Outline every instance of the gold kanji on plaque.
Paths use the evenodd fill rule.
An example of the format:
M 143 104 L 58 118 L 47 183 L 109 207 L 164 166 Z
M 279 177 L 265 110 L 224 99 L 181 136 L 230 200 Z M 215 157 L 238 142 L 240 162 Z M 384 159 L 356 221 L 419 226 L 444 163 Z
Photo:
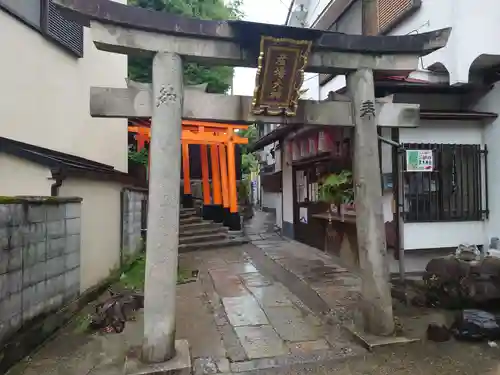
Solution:
M 279 39 L 265 36 L 261 38 L 261 45 L 256 80 L 256 85 L 252 105 L 252 113 L 259 115 L 281 115 L 292 116 L 296 114 L 297 106 L 300 94 L 300 89 L 303 82 L 304 70 L 311 47 L 312 42 L 299 40 L 285 39 Z

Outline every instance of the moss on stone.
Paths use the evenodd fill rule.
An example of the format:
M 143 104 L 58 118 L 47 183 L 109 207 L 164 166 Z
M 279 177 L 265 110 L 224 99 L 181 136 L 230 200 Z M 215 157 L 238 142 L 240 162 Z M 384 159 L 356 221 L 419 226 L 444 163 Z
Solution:
M 57 204 L 74 203 L 78 203 L 82 201 L 82 198 L 72 197 L 63 197 L 41 196 L 0 196 L 0 204 Z

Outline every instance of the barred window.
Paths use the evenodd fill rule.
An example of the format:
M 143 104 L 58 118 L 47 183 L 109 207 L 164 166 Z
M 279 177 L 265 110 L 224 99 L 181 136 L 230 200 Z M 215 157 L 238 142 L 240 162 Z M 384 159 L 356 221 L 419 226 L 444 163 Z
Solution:
M 487 197 L 483 195 L 483 185 L 485 185 L 486 152 L 478 145 L 440 144 L 403 144 L 405 150 L 433 150 L 433 167 L 431 171 L 425 172 L 406 172 L 406 157 L 403 158 L 404 176 L 404 221 L 409 222 L 456 221 L 475 221 L 484 220 L 487 213 L 485 201 Z
M 83 26 L 82 26 L 75 22 L 67 19 L 62 15 L 52 1 L 53 0 L 41 0 L 45 2 L 45 9 L 44 32 L 46 36 L 59 44 L 64 48 L 78 57 L 83 57 Z

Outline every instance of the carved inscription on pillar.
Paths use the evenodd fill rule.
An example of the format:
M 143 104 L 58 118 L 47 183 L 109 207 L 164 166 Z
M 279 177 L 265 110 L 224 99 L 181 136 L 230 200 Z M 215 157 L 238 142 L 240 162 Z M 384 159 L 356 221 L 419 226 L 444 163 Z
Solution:
M 308 41 L 287 39 L 280 39 L 264 36 L 261 39 L 261 45 L 256 78 L 256 86 L 252 103 L 252 112 L 257 115 L 282 115 L 291 116 L 295 115 L 300 94 L 300 89 L 303 82 L 304 70 L 311 47 L 312 42 Z
M 172 86 L 169 85 L 168 87 L 162 86 L 156 100 L 156 106 L 157 108 L 164 104 L 168 104 L 168 102 L 172 103 L 176 101 L 177 99 L 177 95 L 174 90 Z
M 369 100 L 366 100 L 368 101 L 364 101 L 361 105 L 360 112 L 360 117 L 363 118 L 367 117 L 370 119 L 373 117 L 375 117 L 375 105 L 373 101 Z

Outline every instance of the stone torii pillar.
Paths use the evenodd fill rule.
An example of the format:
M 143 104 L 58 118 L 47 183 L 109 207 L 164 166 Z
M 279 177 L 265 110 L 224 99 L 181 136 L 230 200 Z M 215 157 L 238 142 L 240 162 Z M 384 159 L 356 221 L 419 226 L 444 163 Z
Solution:
M 144 336 L 142 356 L 144 361 L 151 363 L 159 363 L 167 361 L 175 356 L 175 309 L 178 257 L 179 221 L 179 189 L 182 122 L 183 82 L 183 70 L 181 57 L 175 53 L 157 52 L 153 61 L 153 93 L 155 100 L 153 107 L 150 152 L 151 163 L 149 185 L 148 232 L 146 246 L 145 298 L 144 303 Z
M 252 98 L 187 93 L 182 107 L 180 55 L 188 61 L 227 66 L 258 67 L 260 35 L 268 33 L 285 38 L 306 38 L 313 46 L 304 71 L 319 73 L 347 74 L 351 100 L 322 103 L 302 102 L 295 117 L 288 117 L 286 123 L 317 125 L 355 126 L 355 146 L 358 152 L 355 158 L 356 203 L 361 207 L 358 216 L 358 234 L 360 257 L 368 267 L 363 276 L 363 297 L 365 301 L 366 328 L 377 334 L 389 334 L 393 327 L 389 280 L 384 263 L 386 248 L 382 236 L 380 208 L 381 202 L 380 181 L 377 149 L 374 145 L 377 139 L 375 125 L 400 127 L 404 124 L 418 125 L 418 106 L 392 103 L 384 104 L 374 101 L 373 84 L 373 71 L 389 74 L 406 74 L 416 69 L 420 57 L 445 46 L 449 37 L 450 28 L 416 35 L 394 36 L 372 36 L 352 35 L 316 30 L 307 30 L 245 22 L 199 20 L 127 6 L 107 0 L 53 0 L 76 21 L 91 27 L 94 42 L 100 50 L 125 54 L 156 54 L 153 90 L 107 89 L 95 89 L 91 96 L 91 111 L 93 116 L 112 117 L 141 117 L 153 114 L 153 122 L 163 119 L 174 127 L 153 126 L 153 162 L 151 179 L 150 206 L 157 206 L 150 213 L 149 222 L 159 227 L 154 233 L 148 230 L 146 289 L 144 359 L 153 362 L 168 360 L 174 353 L 175 280 L 177 260 L 178 200 L 180 157 L 180 116 L 203 120 L 212 119 L 226 122 L 259 120 L 272 123 L 280 122 L 279 117 L 264 118 L 250 114 Z M 160 171 L 167 159 L 166 155 L 171 155 L 168 168 L 173 164 L 175 172 L 170 168 Z M 223 195 L 223 205 L 230 204 L 233 197 Z M 162 64 L 169 65 L 173 72 L 160 68 Z M 172 274 L 166 277 L 165 265 Z M 221 151 L 220 165 L 225 156 Z M 165 193 L 165 189 L 173 189 L 171 193 Z M 227 158 L 232 157 L 228 149 Z
M 380 335 L 391 335 L 394 330 L 394 323 L 392 309 L 392 298 L 388 283 L 389 276 L 382 199 L 382 192 L 380 180 L 380 166 L 378 152 L 378 139 L 377 124 L 375 112 L 374 82 L 372 70 L 364 68 L 347 75 L 347 87 L 352 100 L 353 117 L 356 124 L 354 132 L 354 152 L 353 169 L 356 212 L 356 222 L 360 267 L 362 275 L 363 315 L 363 323 L 366 331 Z

